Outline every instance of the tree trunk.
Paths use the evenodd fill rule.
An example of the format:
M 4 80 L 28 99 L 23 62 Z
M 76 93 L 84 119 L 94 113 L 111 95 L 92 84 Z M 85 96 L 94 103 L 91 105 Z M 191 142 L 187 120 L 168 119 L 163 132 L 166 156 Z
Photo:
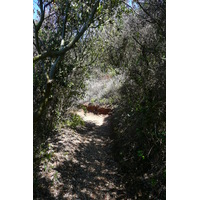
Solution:
M 41 103 L 40 104 L 39 108 L 33 115 L 33 122 L 36 123 L 37 123 L 41 116 L 45 110 L 47 106 L 49 98 L 51 91 L 52 86 L 52 82 L 48 81 L 46 85 L 46 89 L 44 98 L 43 98 Z

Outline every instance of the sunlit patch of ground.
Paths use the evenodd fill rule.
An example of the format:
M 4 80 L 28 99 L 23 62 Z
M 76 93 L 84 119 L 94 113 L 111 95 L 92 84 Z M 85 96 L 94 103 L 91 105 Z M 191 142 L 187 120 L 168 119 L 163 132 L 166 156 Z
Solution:
M 82 109 L 76 112 L 79 116 L 81 116 L 84 121 L 87 122 L 91 122 L 98 126 L 99 126 L 103 125 L 105 118 L 109 117 L 107 116 L 109 115 L 97 115 L 91 112 L 84 113 L 84 112 Z

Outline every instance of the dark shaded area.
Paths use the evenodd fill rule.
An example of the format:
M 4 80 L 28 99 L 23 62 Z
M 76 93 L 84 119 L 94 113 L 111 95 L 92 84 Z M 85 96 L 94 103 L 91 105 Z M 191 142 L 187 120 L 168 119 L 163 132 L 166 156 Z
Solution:
M 46 199 L 50 200 L 54 200 L 55 199 L 50 192 L 49 189 L 51 183 L 46 180 L 45 178 L 40 178 L 38 176 L 34 183 L 34 195 L 33 199 L 38 200 L 46 200 Z
M 54 198 L 49 191 L 49 186 L 50 188 L 51 183 L 46 180 L 45 178 L 41 178 L 39 172 L 40 174 L 40 165 L 42 160 L 45 159 L 45 156 L 40 156 L 40 152 L 45 150 L 48 149 L 48 138 L 52 137 L 51 138 L 56 141 L 56 137 L 55 137 L 57 133 L 56 131 L 50 131 L 46 133 L 45 131 L 41 131 L 43 130 L 39 127 L 34 127 L 34 130 L 37 131 L 40 129 L 40 135 L 34 132 L 33 138 L 34 136 L 33 143 L 33 199 L 37 200 L 41 199 L 40 200 L 46 199 L 47 196 L 49 198 L 47 199 L 53 200 Z

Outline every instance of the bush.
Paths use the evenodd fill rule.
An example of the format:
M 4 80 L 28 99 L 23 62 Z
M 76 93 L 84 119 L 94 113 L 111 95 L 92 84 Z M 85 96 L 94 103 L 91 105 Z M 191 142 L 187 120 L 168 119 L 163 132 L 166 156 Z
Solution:
M 137 195 L 139 199 L 165 199 L 166 150 L 166 67 L 165 56 L 166 52 L 165 47 L 165 1 L 155 1 L 154 4 L 149 4 L 143 5 L 140 11 L 140 16 L 135 16 L 131 15 L 123 18 L 123 20 L 126 26 L 122 26 L 121 34 L 116 33 L 117 37 L 113 37 L 110 41 L 107 50 L 107 60 L 108 64 L 121 68 L 125 71 L 125 81 L 120 90 L 120 94 L 116 109 L 114 111 L 112 118 L 112 136 L 114 140 L 113 152 L 116 159 L 120 164 L 121 170 L 124 174 L 124 180 L 129 190 L 133 195 Z

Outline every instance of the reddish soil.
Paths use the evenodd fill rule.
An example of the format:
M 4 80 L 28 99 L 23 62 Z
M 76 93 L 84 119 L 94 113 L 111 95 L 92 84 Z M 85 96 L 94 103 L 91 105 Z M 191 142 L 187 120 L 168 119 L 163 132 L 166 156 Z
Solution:
M 94 105 L 90 103 L 88 103 L 90 104 L 86 103 L 82 105 L 81 106 L 85 107 L 88 112 L 91 112 L 95 114 L 99 114 L 102 115 L 100 114 L 106 115 L 111 114 L 112 110 L 112 108 L 106 107 L 104 106 Z

